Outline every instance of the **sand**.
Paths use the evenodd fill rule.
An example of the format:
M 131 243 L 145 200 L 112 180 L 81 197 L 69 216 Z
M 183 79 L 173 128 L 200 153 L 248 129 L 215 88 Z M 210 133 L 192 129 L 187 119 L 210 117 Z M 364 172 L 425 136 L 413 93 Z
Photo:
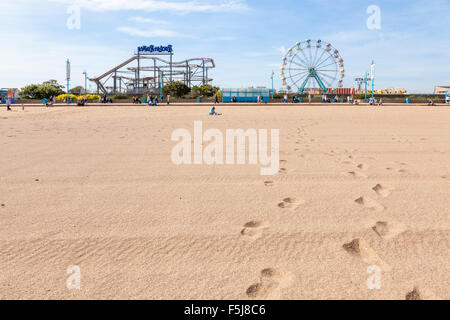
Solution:
M 219 106 L 222 117 L 209 117 L 207 106 L 171 107 L 122 106 L 117 107 L 59 108 L 30 108 L 8 112 L 2 106 L 0 113 L 0 299 L 430 299 L 449 299 L 450 219 L 450 107 L 435 108 L 387 106 L 380 108 L 358 106 Z M 280 129 L 280 172 L 274 176 L 260 176 L 260 166 L 249 165 L 219 166 L 176 166 L 171 162 L 172 132 L 180 127 L 192 130 L 195 120 L 202 120 L 204 128 Z M 81 273 L 80 289 L 68 290 L 69 266 L 78 266 Z M 376 288 L 368 286 L 374 275 L 379 276 Z

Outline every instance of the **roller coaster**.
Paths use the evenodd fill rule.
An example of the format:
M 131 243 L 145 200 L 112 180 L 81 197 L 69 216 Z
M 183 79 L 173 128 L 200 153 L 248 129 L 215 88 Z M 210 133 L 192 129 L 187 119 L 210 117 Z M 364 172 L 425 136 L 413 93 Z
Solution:
M 163 53 L 152 50 L 149 54 L 149 50 L 144 51 L 140 48 L 150 48 L 144 47 L 139 48 L 137 53 L 127 60 L 99 76 L 94 78 L 88 78 L 97 85 L 97 93 L 102 94 L 114 94 L 118 93 L 129 94 L 146 94 L 151 93 L 155 94 L 159 93 L 164 86 L 175 81 L 180 81 L 184 83 L 189 87 L 205 84 L 208 84 L 214 80 L 208 76 L 210 71 L 216 67 L 213 59 L 209 58 L 194 58 L 185 60 L 178 62 L 173 62 L 173 52 L 170 45 L 167 53 Z M 169 60 L 161 58 L 161 56 L 169 56 Z

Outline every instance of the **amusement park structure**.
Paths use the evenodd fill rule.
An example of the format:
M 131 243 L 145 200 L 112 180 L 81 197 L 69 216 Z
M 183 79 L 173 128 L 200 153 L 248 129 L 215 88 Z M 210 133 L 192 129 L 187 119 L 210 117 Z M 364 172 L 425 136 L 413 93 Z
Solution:
M 159 94 L 165 85 L 175 81 L 180 81 L 184 83 L 189 87 L 197 85 L 208 84 L 214 80 L 209 77 L 209 70 L 215 68 L 215 63 L 213 59 L 209 58 L 194 58 L 185 60 L 178 62 L 173 62 L 173 47 L 170 45 L 166 47 L 162 46 L 143 46 L 138 48 L 137 52 L 129 59 L 99 76 L 94 78 L 88 79 L 96 84 L 98 93 L 109 94 L 123 93 L 128 94 L 146 94 L 150 93 Z
M 296 45 L 288 50 L 286 55 L 283 59 L 283 63 L 281 69 L 281 75 L 283 84 L 289 92 L 295 91 L 300 94 L 312 90 L 317 89 L 324 93 L 330 93 L 334 87 L 343 88 L 343 79 L 345 76 L 344 61 L 340 55 L 339 51 L 333 47 L 330 43 L 326 43 L 321 40 L 308 40 L 301 42 L 297 42 Z

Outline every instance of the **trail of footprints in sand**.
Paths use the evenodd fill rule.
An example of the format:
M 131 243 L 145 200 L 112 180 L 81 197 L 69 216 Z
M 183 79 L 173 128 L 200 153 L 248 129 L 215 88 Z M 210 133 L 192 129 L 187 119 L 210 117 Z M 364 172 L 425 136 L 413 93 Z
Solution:
M 367 264 L 376 265 L 380 267 L 383 271 L 388 272 L 392 270 L 392 267 L 380 258 L 373 248 L 363 239 L 358 238 L 342 245 L 343 249 L 349 254 L 360 259 Z M 379 237 L 385 241 L 391 240 L 406 231 L 406 226 L 400 222 L 392 221 L 377 221 L 372 228 L 372 229 Z M 353 201 L 358 205 L 363 207 L 368 210 L 379 212 L 383 211 L 387 208 L 382 204 L 370 197 L 366 196 L 362 196 Z M 410 292 L 406 293 L 405 300 L 430 300 L 439 299 L 434 294 L 423 288 L 414 287 Z M 386 184 L 377 184 L 371 189 L 380 199 L 384 199 L 390 196 L 392 192 L 395 188 Z M 363 164 L 359 164 L 355 170 L 347 173 L 356 178 L 368 179 L 368 175 L 366 173 L 370 166 Z M 385 169 L 391 171 L 395 170 L 399 174 L 404 174 L 409 172 L 405 169 L 406 163 L 398 162 L 399 168 L 396 169 L 391 167 Z M 354 157 L 350 155 L 347 160 L 342 164 L 354 164 Z M 450 179 L 450 176 L 442 176 L 443 179 Z
M 364 263 L 379 266 L 383 271 L 388 272 L 392 270 L 391 266 L 381 259 L 374 249 L 370 247 L 368 243 L 364 239 L 356 238 L 349 242 L 342 245 L 343 249 L 349 254 L 362 260 Z M 394 238 L 405 231 L 406 229 L 403 224 L 393 221 L 377 221 L 371 229 L 382 239 L 388 241 Z M 375 212 L 380 212 L 387 209 L 383 204 L 369 196 L 364 195 L 354 200 L 355 204 L 360 206 L 367 210 Z M 371 188 L 371 192 L 376 194 L 379 199 L 384 199 L 390 196 L 395 188 L 392 186 L 379 183 Z M 355 170 L 348 173 L 357 178 L 363 178 L 367 180 L 368 176 L 365 172 L 369 170 L 370 166 L 366 164 L 362 163 L 357 165 Z M 350 155 L 348 160 L 343 164 L 353 164 L 353 156 Z M 413 292 L 410 296 L 416 296 Z
M 260 272 L 260 282 L 253 284 L 247 288 L 246 293 L 247 297 L 254 299 L 279 299 L 281 295 L 281 289 L 287 286 L 291 280 L 291 277 L 277 269 L 271 268 L 266 268 Z M 241 236 L 250 240 L 256 240 L 262 237 L 264 229 L 266 229 L 267 225 L 260 221 L 255 221 L 257 220 L 246 223 L 241 231 Z M 285 209 L 294 210 L 305 201 L 292 197 L 286 197 L 277 205 L 281 209 Z M 281 168 L 279 173 L 282 174 L 287 173 L 288 169 L 284 167 L 288 164 L 286 160 L 280 160 L 280 166 Z M 274 181 L 267 180 L 263 182 L 266 187 L 274 187 L 275 185 Z

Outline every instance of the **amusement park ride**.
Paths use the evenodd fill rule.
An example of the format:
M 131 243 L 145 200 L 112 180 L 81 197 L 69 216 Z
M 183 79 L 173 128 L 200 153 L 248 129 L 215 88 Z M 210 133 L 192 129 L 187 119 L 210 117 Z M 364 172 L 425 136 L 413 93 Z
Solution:
M 213 59 L 209 58 L 195 58 L 173 63 L 173 49 L 171 45 L 168 46 L 143 46 L 138 48 L 137 52 L 129 59 L 101 75 L 95 78 L 88 79 L 96 84 L 98 93 L 109 94 L 121 93 L 134 94 L 159 93 L 165 85 L 174 81 L 181 81 L 189 87 L 196 85 L 207 84 L 213 81 L 209 76 L 209 70 L 215 68 L 215 63 Z
M 340 55 L 339 51 L 333 47 L 330 43 L 325 43 L 320 40 L 308 40 L 303 42 L 299 42 L 293 47 L 288 50 L 286 55 L 283 59 L 283 63 L 281 69 L 282 84 L 290 92 L 294 91 L 301 94 L 306 91 L 318 89 L 322 93 L 328 94 L 336 84 L 338 88 L 343 88 L 343 79 L 345 76 L 344 61 Z

